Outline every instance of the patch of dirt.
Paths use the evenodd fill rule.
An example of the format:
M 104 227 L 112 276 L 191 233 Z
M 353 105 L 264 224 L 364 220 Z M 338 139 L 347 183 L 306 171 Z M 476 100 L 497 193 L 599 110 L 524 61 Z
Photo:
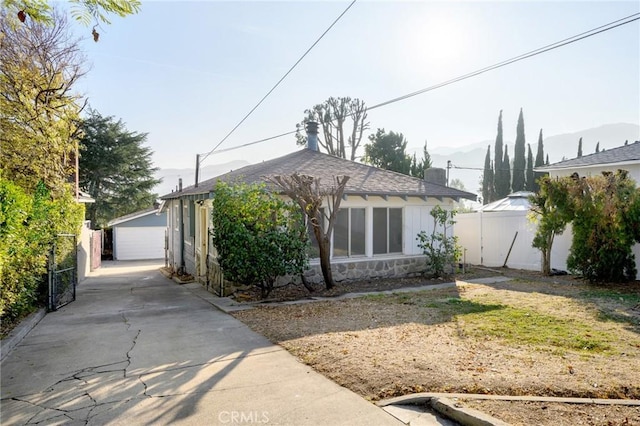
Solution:
M 460 285 L 456 288 L 433 290 L 391 301 L 382 296 L 274 307 L 266 306 L 233 314 L 253 329 L 286 349 L 324 375 L 368 399 L 375 400 L 417 392 L 440 392 L 640 399 L 640 313 L 615 299 L 585 299 L 584 295 L 594 291 L 594 287 L 568 276 L 542 277 L 538 274 L 509 270 L 504 272 L 515 280 L 489 285 Z M 465 332 L 465 320 L 450 312 L 430 308 L 429 300 L 444 300 L 448 298 L 493 301 L 538 311 L 549 315 L 587 323 L 610 336 L 615 343 L 615 350 L 604 352 L 558 350 L 551 346 L 535 346 L 510 342 L 489 336 L 472 336 Z M 483 411 L 517 424 L 640 424 L 638 407 L 626 408 L 600 405 L 555 407 L 549 404 L 539 406 L 495 401 L 470 402 L 484 405 Z M 354 283 L 351 289 L 384 290 L 425 284 L 424 280 L 380 280 L 370 283 Z M 640 282 L 619 287 L 619 291 L 640 294 Z M 480 276 L 486 271 L 475 271 Z
M 347 281 L 339 282 L 331 289 L 326 289 L 323 283 L 309 285 L 314 289 L 312 293 L 301 284 L 291 284 L 275 288 L 266 299 L 260 299 L 260 289 L 253 287 L 236 291 L 232 296 L 237 302 L 277 302 L 307 299 L 313 297 L 331 297 L 338 296 L 348 293 L 355 293 L 392 290 L 400 288 L 440 284 L 454 281 L 458 279 L 466 279 L 486 277 L 499 275 L 504 272 L 497 270 L 473 268 L 464 274 L 439 278 L 428 278 L 420 276 L 401 278 L 372 279 L 360 281 Z
M 580 425 L 604 425 L 611 426 L 618 425 L 623 426 L 640 425 L 640 406 L 606 406 L 591 404 L 572 404 L 537 402 L 503 401 L 475 400 L 457 400 L 461 405 L 481 411 L 515 426 L 529 426 L 533 424 L 544 425 L 565 425 L 569 426 Z

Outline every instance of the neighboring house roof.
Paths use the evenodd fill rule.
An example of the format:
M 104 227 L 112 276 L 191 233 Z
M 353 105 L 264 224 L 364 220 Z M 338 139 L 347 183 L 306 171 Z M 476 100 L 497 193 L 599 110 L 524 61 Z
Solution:
M 149 215 L 155 214 L 160 212 L 159 208 L 153 207 L 147 209 L 139 211 L 126 215 L 116 218 L 108 222 L 107 226 L 111 227 L 143 217 Z
M 572 159 L 562 161 L 546 166 L 536 167 L 534 171 L 544 172 L 565 169 L 585 168 L 603 166 L 614 167 L 632 164 L 640 164 L 640 141 L 635 142 L 627 145 Z
M 478 208 L 478 211 L 486 212 L 503 211 L 528 211 L 530 207 L 529 197 L 534 194 L 533 192 L 519 191 L 509 195 L 505 198 L 490 203 Z
M 448 197 L 455 199 L 463 198 L 473 200 L 477 198 L 475 194 L 441 185 L 426 182 L 422 179 L 413 177 L 390 171 L 381 169 L 311 150 L 306 148 L 290 154 L 260 163 L 246 166 L 200 183 L 197 187 L 191 186 L 179 191 L 162 196 L 161 199 L 176 199 L 184 196 L 198 198 L 208 198 L 218 180 L 233 182 L 238 180 L 248 183 L 269 183 L 266 177 L 280 175 L 290 175 L 294 173 L 309 175 L 320 179 L 321 186 L 329 186 L 334 184 L 334 176 L 339 175 L 346 175 L 350 177 L 344 192 L 345 195 L 375 196 L 413 196 L 443 198 Z

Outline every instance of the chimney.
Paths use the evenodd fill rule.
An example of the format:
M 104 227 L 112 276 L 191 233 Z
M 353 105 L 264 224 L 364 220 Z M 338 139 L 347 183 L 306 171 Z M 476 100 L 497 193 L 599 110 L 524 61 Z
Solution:
M 182 190 L 183 185 L 182 184 L 182 178 L 179 178 L 178 185 L 178 191 L 181 192 Z
M 441 168 L 429 168 L 424 170 L 424 180 L 425 182 L 439 185 L 446 186 L 446 170 Z
M 318 151 L 318 141 L 317 137 L 318 131 L 318 123 L 314 121 L 310 121 L 305 124 L 305 128 L 307 135 L 307 148 L 313 151 Z

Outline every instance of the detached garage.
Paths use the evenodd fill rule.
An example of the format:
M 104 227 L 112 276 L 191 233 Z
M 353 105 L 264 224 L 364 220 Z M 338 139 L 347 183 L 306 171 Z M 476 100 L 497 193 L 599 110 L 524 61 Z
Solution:
M 146 210 L 137 212 L 117 218 L 109 222 L 108 226 L 112 227 L 113 231 L 113 256 L 114 260 L 131 260 L 160 259 L 165 257 L 165 235 L 167 223 L 166 220 L 166 212 L 161 212 L 156 208 L 151 208 Z

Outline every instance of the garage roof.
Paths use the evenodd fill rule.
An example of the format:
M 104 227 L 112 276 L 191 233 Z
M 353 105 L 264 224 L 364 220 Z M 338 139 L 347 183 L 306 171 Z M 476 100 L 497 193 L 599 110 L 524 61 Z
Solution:
M 158 213 L 160 212 L 159 208 L 152 207 L 147 209 L 136 212 L 116 218 L 108 222 L 107 226 L 111 227 L 115 226 L 146 216 Z

